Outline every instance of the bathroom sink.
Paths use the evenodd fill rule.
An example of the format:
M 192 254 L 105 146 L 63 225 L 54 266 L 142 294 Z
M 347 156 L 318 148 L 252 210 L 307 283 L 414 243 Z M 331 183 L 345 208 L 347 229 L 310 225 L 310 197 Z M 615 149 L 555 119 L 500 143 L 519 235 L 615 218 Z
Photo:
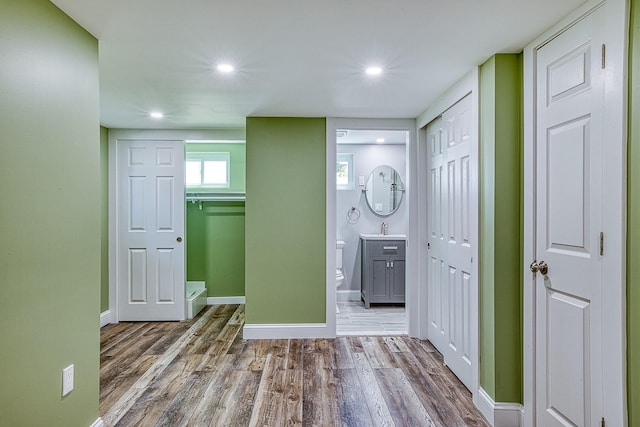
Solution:
M 406 235 L 404 234 L 385 234 L 387 235 L 379 234 L 367 234 L 363 233 L 359 235 L 362 239 L 369 240 L 406 240 Z

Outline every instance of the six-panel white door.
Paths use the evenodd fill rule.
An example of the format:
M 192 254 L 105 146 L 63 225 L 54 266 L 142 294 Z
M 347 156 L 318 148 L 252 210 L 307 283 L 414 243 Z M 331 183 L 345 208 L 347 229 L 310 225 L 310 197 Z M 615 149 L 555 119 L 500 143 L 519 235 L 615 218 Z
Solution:
M 117 191 L 118 197 L 117 222 L 118 226 L 117 267 L 118 321 L 153 321 L 182 320 L 185 316 L 185 289 L 184 194 L 184 144 L 180 141 L 159 141 L 117 140 Z
M 604 10 L 600 8 L 537 50 L 536 91 L 536 263 L 543 261 L 549 266 L 547 274 L 537 273 L 534 282 L 536 289 L 536 424 L 542 426 L 599 426 L 602 414 L 602 314 L 603 282 L 600 249 L 600 233 L 602 229 L 603 107 L 603 73 L 601 62 L 601 47 L 603 42 Z
M 429 307 L 428 338 L 443 355 L 445 362 L 468 388 L 472 388 L 471 328 L 478 325 L 471 318 L 472 255 L 471 228 L 471 192 L 470 168 L 471 96 L 468 95 L 427 126 L 428 188 L 427 206 L 428 214 L 428 263 L 427 295 Z

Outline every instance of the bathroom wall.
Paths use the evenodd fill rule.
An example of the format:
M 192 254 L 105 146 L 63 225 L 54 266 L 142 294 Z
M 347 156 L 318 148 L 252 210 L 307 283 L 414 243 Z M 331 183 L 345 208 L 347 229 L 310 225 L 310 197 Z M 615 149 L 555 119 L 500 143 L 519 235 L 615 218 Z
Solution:
M 343 267 L 345 275 L 345 281 L 338 291 L 359 291 L 361 286 L 359 239 L 360 233 L 379 233 L 383 221 L 389 224 L 389 234 L 407 234 L 407 209 L 406 192 L 397 211 L 388 217 L 381 217 L 375 214 L 368 206 L 365 195 L 362 191 L 362 187 L 358 186 L 358 177 L 363 176 L 366 184 L 369 175 L 375 167 L 382 165 L 389 165 L 397 170 L 406 186 L 406 145 L 401 145 L 374 144 L 337 144 L 337 153 L 354 153 L 354 168 L 355 190 L 337 190 L 336 229 L 337 239 L 346 241 L 343 251 Z M 351 223 L 347 221 L 347 213 L 352 207 L 356 207 L 360 212 L 360 217 L 357 223 Z
M 100 270 L 100 149 L 98 41 L 47 0 L 2 1 L 0 8 L 0 189 L 0 234 L 2 241 L 0 254 L 0 426 L 90 426 L 99 416 L 99 350 Z M 65 397 L 61 396 L 62 369 L 74 364 L 74 390 Z

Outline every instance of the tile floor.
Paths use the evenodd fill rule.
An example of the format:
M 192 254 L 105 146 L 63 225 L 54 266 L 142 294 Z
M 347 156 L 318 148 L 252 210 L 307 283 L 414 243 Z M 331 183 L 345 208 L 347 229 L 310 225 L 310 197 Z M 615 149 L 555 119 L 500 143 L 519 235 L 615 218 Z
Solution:
M 405 307 L 400 305 L 371 305 L 371 309 L 365 309 L 362 301 L 349 301 L 347 302 L 338 302 L 338 306 L 336 330 L 338 336 L 388 335 L 400 335 L 407 334 L 407 323 Z

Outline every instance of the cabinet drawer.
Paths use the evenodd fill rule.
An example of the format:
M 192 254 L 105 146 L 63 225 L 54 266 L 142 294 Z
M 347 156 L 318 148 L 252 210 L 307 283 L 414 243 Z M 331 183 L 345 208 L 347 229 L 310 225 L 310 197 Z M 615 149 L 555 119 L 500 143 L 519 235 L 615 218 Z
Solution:
M 384 255 L 404 257 L 405 255 L 406 242 L 403 240 L 363 240 L 363 256 L 376 255 Z

